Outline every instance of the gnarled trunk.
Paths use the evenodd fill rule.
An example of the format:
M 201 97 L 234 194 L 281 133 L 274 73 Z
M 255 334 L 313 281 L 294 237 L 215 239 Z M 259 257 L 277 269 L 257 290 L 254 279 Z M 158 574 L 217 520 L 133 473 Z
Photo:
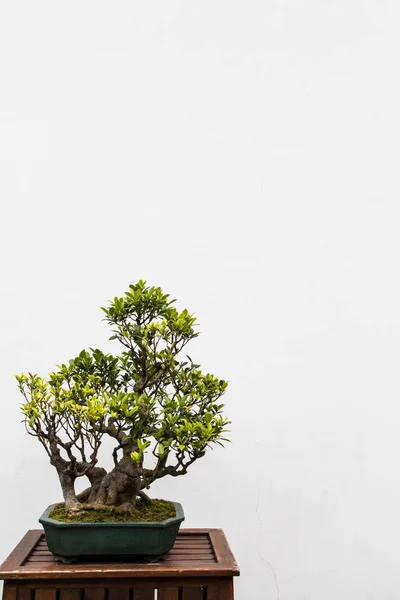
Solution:
M 67 463 L 58 457 L 53 463 L 57 469 L 63 493 L 67 515 L 75 515 L 90 509 L 108 509 L 120 512 L 130 511 L 134 508 L 136 497 L 140 496 L 143 500 L 150 500 L 146 494 L 141 491 L 141 468 L 132 460 L 130 453 L 137 450 L 136 445 L 129 440 L 121 444 L 123 456 L 118 461 L 115 453 L 115 467 L 108 473 L 102 467 L 95 467 L 87 468 L 85 474 L 89 479 L 91 486 L 79 494 L 75 493 L 74 485 L 77 475 L 72 474 Z M 81 466 L 85 466 L 82 462 Z
M 89 502 L 95 506 L 107 505 L 119 508 L 121 510 L 130 510 L 134 507 L 136 497 L 140 490 L 140 471 L 127 452 L 115 466 L 102 480 L 96 492 L 89 495 Z
M 151 500 L 145 493 L 141 491 L 141 468 L 136 465 L 129 454 L 137 448 L 131 443 L 125 443 L 122 448 L 123 452 L 123 456 L 115 465 L 113 469 L 108 473 L 102 468 L 96 467 L 88 471 L 86 474 L 92 486 L 80 493 L 77 498 L 79 505 L 78 510 L 82 511 L 92 509 L 103 509 L 107 508 L 119 512 L 131 511 L 135 505 L 136 497 L 139 496 L 146 501 Z M 72 511 L 75 512 L 75 506 Z

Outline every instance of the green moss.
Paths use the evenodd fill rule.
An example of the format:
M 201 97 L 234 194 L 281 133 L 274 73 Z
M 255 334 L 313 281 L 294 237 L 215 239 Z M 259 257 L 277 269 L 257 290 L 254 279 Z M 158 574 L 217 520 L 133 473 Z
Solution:
M 71 518 L 67 517 L 64 504 L 58 504 L 51 512 L 49 516 L 53 519 L 64 522 L 89 522 L 93 523 L 114 522 L 158 522 L 175 516 L 176 512 L 174 504 L 168 501 L 157 499 L 147 502 L 141 500 L 137 500 L 135 509 L 128 513 L 124 512 L 120 513 L 112 510 L 86 510 L 79 515 Z

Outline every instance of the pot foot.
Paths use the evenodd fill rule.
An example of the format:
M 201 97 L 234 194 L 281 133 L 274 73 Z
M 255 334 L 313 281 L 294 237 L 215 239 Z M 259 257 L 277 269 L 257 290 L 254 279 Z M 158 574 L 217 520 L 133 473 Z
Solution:
M 154 556 L 150 556 L 144 557 L 144 562 L 151 563 L 156 563 L 161 561 L 165 558 L 166 554 L 162 554 L 164 555 Z
M 54 558 L 57 562 L 61 562 L 64 564 L 71 564 L 77 561 L 77 557 L 75 556 L 62 556 L 57 554 L 53 554 Z

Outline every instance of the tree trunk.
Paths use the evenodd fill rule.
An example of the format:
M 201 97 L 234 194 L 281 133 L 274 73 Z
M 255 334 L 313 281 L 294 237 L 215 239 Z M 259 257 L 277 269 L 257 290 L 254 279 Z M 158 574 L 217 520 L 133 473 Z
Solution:
M 130 442 L 123 445 L 123 456 L 108 474 L 103 468 L 93 467 L 85 473 L 92 485 L 77 496 L 74 489 L 75 476 L 67 472 L 63 465 L 59 465 L 58 472 L 64 498 L 67 513 L 76 514 L 89 509 L 101 509 L 108 508 L 121 512 L 133 510 L 138 494 L 144 500 L 150 500 L 146 494 L 141 491 L 141 468 L 137 466 L 130 456 L 131 452 L 138 449 Z
M 94 468 L 90 470 L 87 474 L 87 476 L 91 484 L 90 492 L 87 499 L 88 503 L 94 502 L 97 494 L 101 486 L 102 482 L 107 474 L 106 470 L 102 468 L 98 467 L 94 467 Z
M 74 484 L 75 478 L 68 474 L 60 471 L 59 470 L 58 474 L 63 494 L 65 504 L 66 512 L 68 513 L 73 512 L 79 507 L 80 503 L 75 493 Z
M 89 500 L 91 504 L 99 506 L 107 505 L 119 508 L 119 510 L 130 510 L 134 507 L 136 497 L 140 490 L 140 471 L 128 454 L 123 456 L 114 468 L 102 480 L 97 490 L 94 494 L 90 493 Z
M 87 488 L 83 491 L 77 495 L 77 499 L 81 502 L 92 502 L 94 501 L 102 481 L 107 474 L 107 472 L 104 468 L 98 467 L 94 467 L 88 471 L 86 475 L 90 482 L 91 486 Z

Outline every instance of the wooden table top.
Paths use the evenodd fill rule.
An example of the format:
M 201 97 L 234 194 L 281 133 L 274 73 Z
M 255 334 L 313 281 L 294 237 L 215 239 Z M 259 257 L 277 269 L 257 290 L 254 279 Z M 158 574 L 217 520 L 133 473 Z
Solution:
M 107 561 L 81 559 L 78 563 L 66 564 L 56 562 L 48 549 L 46 540 L 43 530 L 29 530 L 0 568 L 0 580 L 19 580 L 23 579 L 36 580 L 50 579 L 127 578 L 131 577 L 140 578 L 193 577 L 199 576 L 222 577 L 239 575 L 239 570 L 223 531 L 219 529 L 180 529 L 173 548 L 164 559 L 156 563 L 135 562 L 125 558 L 119 560 Z

